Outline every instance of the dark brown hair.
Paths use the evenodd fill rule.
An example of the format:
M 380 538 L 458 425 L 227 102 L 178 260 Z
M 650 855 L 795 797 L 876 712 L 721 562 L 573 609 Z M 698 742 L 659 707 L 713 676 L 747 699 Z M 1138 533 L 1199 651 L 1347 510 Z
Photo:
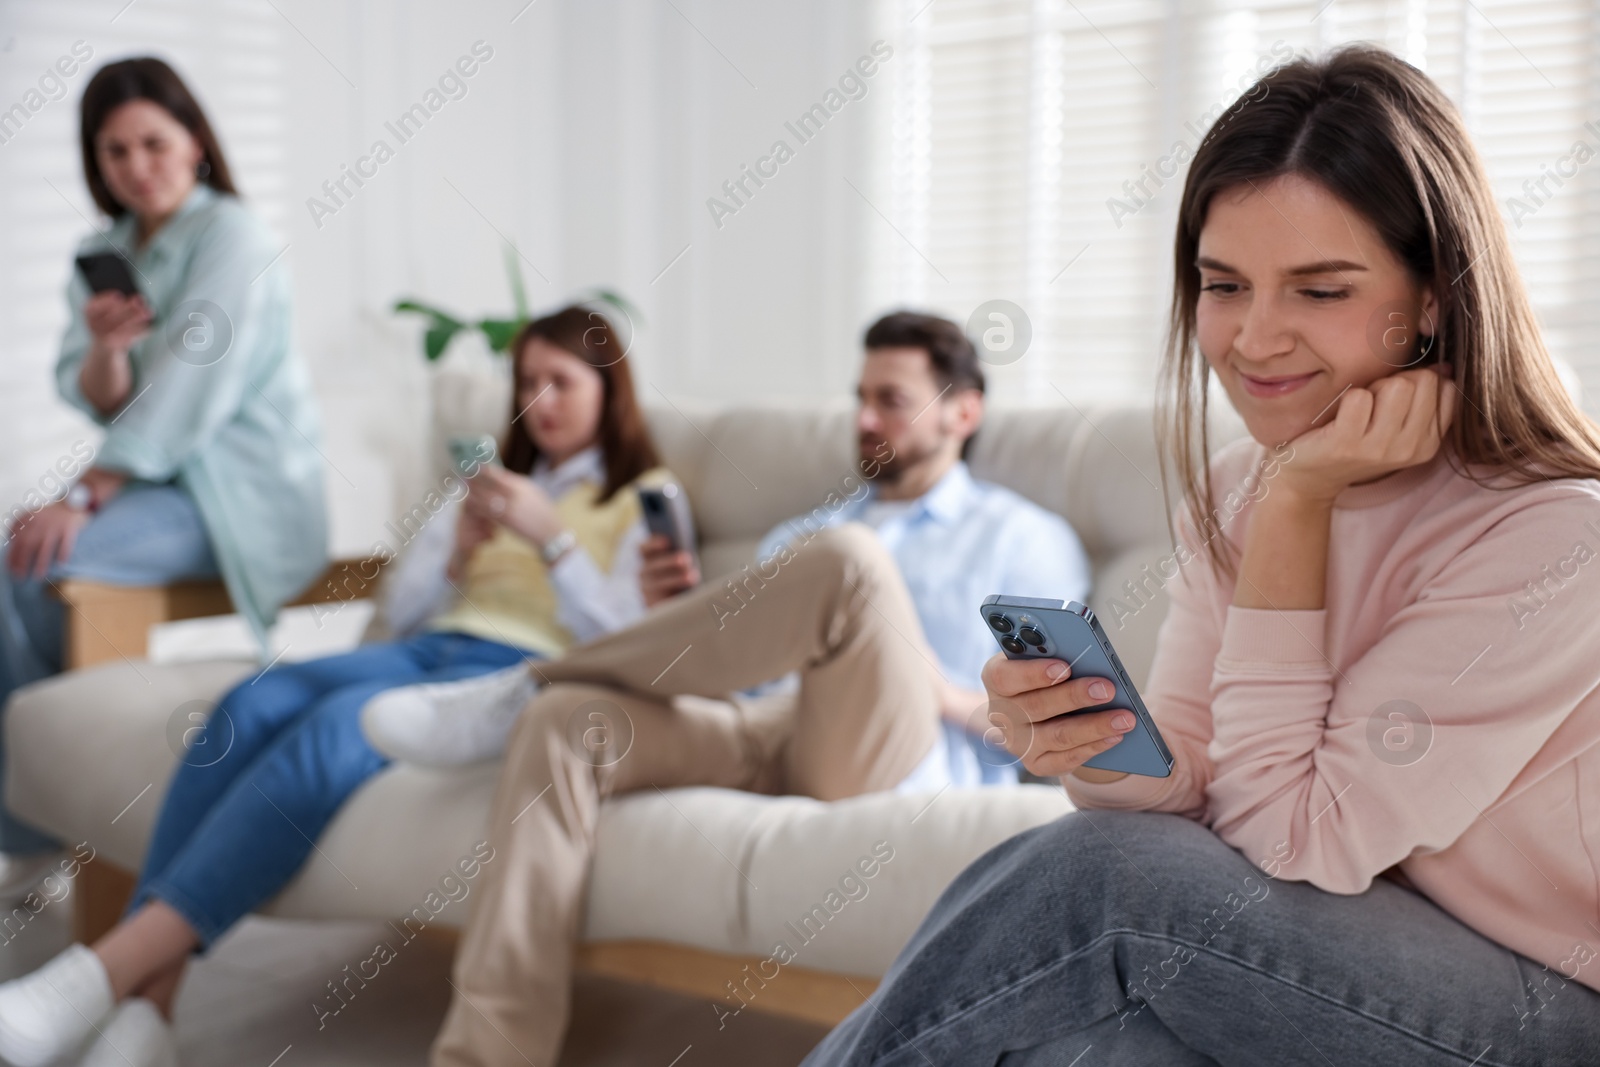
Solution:
M 189 131 L 202 148 L 202 161 L 209 169 L 201 181 L 219 192 L 237 195 L 229 168 L 219 143 L 201 107 L 177 73 L 161 59 L 146 57 L 113 62 L 99 69 L 86 86 L 80 105 L 80 139 L 85 180 L 95 204 L 108 216 L 119 217 L 128 210 L 114 199 L 99 169 L 94 140 L 110 114 L 123 104 L 135 100 L 147 100 L 161 107 Z
M 942 385 L 956 390 L 974 389 L 981 393 L 985 390 L 985 380 L 974 345 L 957 324 L 941 317 L 909 311 L 897 311 L 884 316 L 872 324 L 865 333 L 863 344 L 867 350 L 894 347 L 922 348 L 927 353 L 935 379 Z
M 518 399 L 522 379 L 521 358 L 527 343 L 537 338 L 577 356 L 600 374 L 604 385 L 603 406 L 598 435 L 606 477 L 598 503 L 608 501 L 616 492 L 661 463 L 638 403 L 625 351 L 609 321 L 597 311 L 581 305 L 569 306 L 524 325 L 509 348 L 513 364 L 512 417 L 502 455 L 506 469 L 523 474 L 531 472 L 541 453 L 522 423 L 523 410 Z
M 1235 549 L 1220 534 L 1209 469 L 1206 404 L 1210 368 L 1194 342 L 1200 277 L 1196 262 L 1199 238 L 1212 198 L 1227 189 L 1293 174 L 1316 181 L 1364 216 L 1418 281 L 1431 287 L 1439 306 L 1430 351 L 1450 363 L 1461 397 L 1444 446 L 1450 462 L 1476 480 L 1504 474 L 1495 484 L 1517 485 L 1563 477 L 1600 478 L 1600 432 L 1568 395 L 1545 348 L 1485 172 L 1456 109 L 1425 74 L 1386 51 L 1353 44 L 1318 59 L 1301 58 L 1269 72 L 1218 119 L 1196 152 L 1184 185 L 1175 244 L 1175 277 L 1163 381 L 1160 430 L 1164 481 L 1176 480 L 1216 567 L 1231 574 Z

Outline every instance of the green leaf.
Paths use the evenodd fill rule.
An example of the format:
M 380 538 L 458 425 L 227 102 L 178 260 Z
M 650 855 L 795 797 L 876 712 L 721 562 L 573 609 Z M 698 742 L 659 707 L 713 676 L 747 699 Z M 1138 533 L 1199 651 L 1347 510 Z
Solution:
M 506 319 L 486 319 L 478 321 L 477 326 L 484 334 L 492 351 L 499 353 L 507 352 L 516 335 L 526 323 L 526 318 Z
M 406 311 L 419 313 L 430 316 L 436 319 L 450 321 L 462 325 L 466 325 L 448 313 L 436 307 L 409 298 L 397 301 L 392 310 L 397 313 Z
M 394 304 L 394 312 L 410 312 L 423 315 L 429 320 L 424 335 L 424 356 L 429 362 L 438 360 L 456 334 L 468 327 L 466 323 L 439 309 L 410 299 L 405 299 Z
M 455 335 L 463 330 L 463 326 L 451 323 L 437 323 L 426 331 L 424 335 L 424 349 L 425 357 L 430 361 L 435 361 L 439 359 Z
M 507 242 L 502 249 L 509 281 L 513 296 L 515 313 L 520 320 L 526 321 L 529 317 L 529 307 L 518 252 L 514 245 Z

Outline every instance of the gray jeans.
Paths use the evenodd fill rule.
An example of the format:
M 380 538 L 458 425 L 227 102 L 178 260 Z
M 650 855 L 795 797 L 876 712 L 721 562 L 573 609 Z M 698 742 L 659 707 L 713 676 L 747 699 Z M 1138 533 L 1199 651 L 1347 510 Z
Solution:
M 1473 932 L 1422 896 L 1381 878 L 1362 895 L 1337 896 L 1303 883 L 1271 879 L 1207 829 L 1182 817 L 1146 813 L 1078 812 L 1004 842 L 967 868 L 947 889 L 872 996 L 814 1050 L 806 1065 L 1102 1067 L 1117 1065 L 1176 1067 L 1365 1067 L 1376 1064 L 1549 1067 L 1600 1062 L 1600 994 Z

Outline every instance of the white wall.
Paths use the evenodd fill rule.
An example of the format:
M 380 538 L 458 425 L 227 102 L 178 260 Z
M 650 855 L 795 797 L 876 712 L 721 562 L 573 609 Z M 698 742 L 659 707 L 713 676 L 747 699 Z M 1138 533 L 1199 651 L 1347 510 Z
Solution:
M 480 0 L 444 4 L 310 0 L 147 0 L 74 3 L 16 0 L 0 5 L 0 108 L 22 98 L 42 70 L 79 39 L 94 47 L 93 65 L 135 54 L 158 54 L 179 66 L 211 113 L 245 194 L 281 234 L 296 282 L 298 333 L 322 400 L 336 553 L 363 551 L 390 512 L 416 490 L 428 390 L 415 323 L 389 313 L 395 298 L 411 294 L 475 316 L 510 311 L 501 258 L 502 233 L 519 247 L 534 307 L 548 308 L 594 285 L 618 287 L 644 311 L 633 350 L 643 398 L 654 403 L 837 396 L 853 382 L 860 328 L 875 311 L 861 297 L 862 228 L 872 215 L 844 178 L 874 196 L 867 149 L 883 85 L 843 110 L 738 213 L 716 228 L 704 201 L 781 137 L 796 145 L 782 124 L 814 103 L 877 37 L 870 4 L 841 0 L 746 4 L 721 0 Z M 62 298 L 73 244 L 93 216 L 76 153 L 76 105 L 87 75 L 76 75 L 65 98 L 45 105 L 0 152 L 0 387 L 0 502 L 9 507 L 90 425 L 55 399 L 49 371 L 66 314 Z M 385 128 L 480 39 L 494 56 L 403 146 Z M 397 151 L 335 214 L 314 222 L 305 202 L 381 137 Z M 483 357 L 466 344 L 452 358 Z

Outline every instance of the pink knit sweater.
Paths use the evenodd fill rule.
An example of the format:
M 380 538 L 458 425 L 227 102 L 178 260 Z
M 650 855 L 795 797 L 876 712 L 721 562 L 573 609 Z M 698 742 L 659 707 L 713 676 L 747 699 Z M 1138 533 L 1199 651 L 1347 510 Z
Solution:
M 1508 489 L 1482 488 L 1441 459 L 1341 493 L 1334 511 L 1325 609 L 1310 612 L 1233 608 L 1233 580 L 1215 573 L 1201 550 L 1165 586 L 1171 600 L 1145 699 L 1176 759 L 1170 778 L 1129 777 L 1102 786 L 1067 777 L 1068 793 L 1080 807 L 1171 811 L 1199 820 L 1264 870 L 1341 894 L 1359 893 L 1396 865 L 1416 889 L 1473 929 L 1592 988 L 1600 989 L 1600 613 L 1600 483 L 1570 479 Z M 1271 481 L 1244 480 L 1268 454 L 1248 439 L 1223 450 L 1212 464 L 1218 501 L 1243 482 L 1240 498 L 1271 493 Z M 1246 498 L 1227 532 L 1240 545 L 1254 504 Z

